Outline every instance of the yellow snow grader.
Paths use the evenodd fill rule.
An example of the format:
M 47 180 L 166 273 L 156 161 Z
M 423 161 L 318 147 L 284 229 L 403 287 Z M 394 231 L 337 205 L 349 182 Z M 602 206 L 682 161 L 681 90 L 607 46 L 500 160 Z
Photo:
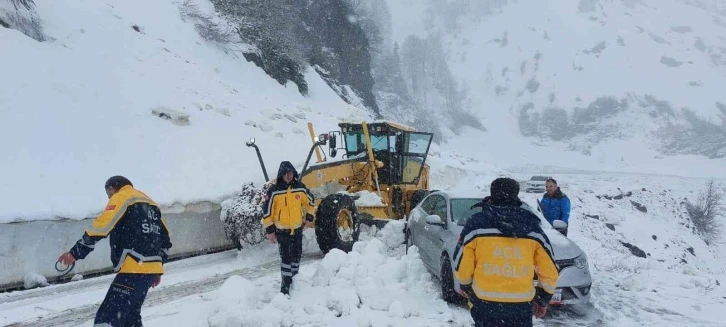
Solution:
M 300 174 L 300 179 L 311 191 L 315 197 L 314 226 L 318 245 L 324 254 L 334 248 L 349 252 L 357 240 L 361 224 L 381 226 L 391 220 L 402 219 L 429 193 L 429 167 L 426 160 L 432 139 L 433 133 L 417 132 L 411 127 L 388 121 L 368 122 L 339 122 L 340 130 L 316 135 L 311 122 L 307 124 L 313 144 Z M 223 219 L 228 226 L 228 235 L 240 247 L 241 238 L 248 238 L 244 243 L 257 243 L 263 240 L 260 223 L 263 194 L 275 181 L 270 181 L 258 147 L 252 138 L 246 145 L 255 149 L 267 183 L 260 190 L 249 184 L 245 186 L 236 204 L 223 209 Z M 339 150 L 343 150 L 341 158 L 333 161 Z M 309 164 L 314 152 L 317 159 L 315 163 Z M 324 145 L 328 146 L 327 156 L 322 149 Z M 252 240 L 248 237 L 253 234 L 257 235 Z

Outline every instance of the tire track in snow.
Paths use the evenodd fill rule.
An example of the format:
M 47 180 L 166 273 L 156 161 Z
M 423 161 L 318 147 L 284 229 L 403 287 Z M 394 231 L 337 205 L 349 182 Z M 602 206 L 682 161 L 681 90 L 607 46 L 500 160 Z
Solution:
M 73 282 L 66 282 L 52 285 L 52 286 L 5 293 L 0 293 L 0 305 L 26 300 L 30 300 L 60 294 L 65 296 L 70 294 L 74 294 L 86 291 L 99 285 L 103 285 L 106 289 L 116 275 L 114 274 L 107 274 Z M 212 266 L 221 263 L 227 262 L 237 257 L 237 250 L 231 250 L 223 252 L 193 257 L 169 263 L 164 265 L 165 271 L 167 275 L 179 271 L 183 271 L 190 268 L 197 268 L 201 266 Z
M 159 289 L 155 291 L 150 291 L 144 304 L 143 308 L 151 307 L 184 297 L 207 292 L 212 291 L 218 288 L 230 277 L 234 275 L 239 275 L 248 279 L 253 280 L 266 276 L 279 270 L 279 262 L 277 260 L 257 266 L 239 269 L 205 279 L 182 282 L 173 284 Z M 78 325 L 94 318 L 100 302 L 92 305 L 87 305 L 24 321 L 7 325 L 7 327 L 44 327 Z M 302 263 L 311 263 L 319 260 L 323 258 L 322 253 L 313 253 L 311 254 L 303 254 Z M 110 279 L 104 280 L 93 283 L 92 285 L 102 284 L 104 282 L 110 283 Z

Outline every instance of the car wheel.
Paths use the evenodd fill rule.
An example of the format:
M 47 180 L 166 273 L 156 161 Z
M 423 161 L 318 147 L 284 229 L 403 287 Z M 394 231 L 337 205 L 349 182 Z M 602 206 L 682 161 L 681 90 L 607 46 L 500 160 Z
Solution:
M 454 284 L 453 275 L 451 263 L 447 254 L 442 255 L 441 274 L 441 284 L 442 296 L 445 301 L 449 303 L 462 303 L 464 298 L 455 291 Z

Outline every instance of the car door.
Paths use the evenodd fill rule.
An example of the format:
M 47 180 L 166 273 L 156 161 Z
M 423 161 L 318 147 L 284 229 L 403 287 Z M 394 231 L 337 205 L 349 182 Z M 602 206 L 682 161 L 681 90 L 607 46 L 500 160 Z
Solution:
M 425 223 L 422 250 L 425 251 L 428 258 L 431 269 L 438 274 L 441 266 L 440 257 L 444 247 L 443 234 L 447 229 L 448 213 L 448 205 L 445 197 L 436 194 L 431 210 L 428 213 L 428 215 L 438 215 L 441 219 L 441 224 L 435 224 Z
M 426 242 L 425 235 L 427 224 L 425 219 L 428 214 L 434 207 L 437 196 L 431 195 L 422 200 L 421 204 L 413 209 L 411 212 L 408 227 L 411 234 L 411 240 L 412 244 L 419 248 L 419 254 L 422 260 L 425 264 L 429 265 L 430 258 L 428 257 L 423 248 Z

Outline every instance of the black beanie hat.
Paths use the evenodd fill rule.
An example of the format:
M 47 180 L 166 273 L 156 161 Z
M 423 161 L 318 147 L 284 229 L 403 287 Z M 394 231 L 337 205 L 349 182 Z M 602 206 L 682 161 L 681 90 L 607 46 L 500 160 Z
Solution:
M 107 180 L 105 184 L 105 188 L 112 187 L 116 190 L 118 190 L 127 185 L 133 186 L 131 182 L 125 177 L 121 176 L 112 176 Z
M 490 190 L 491 198 L 493 204 L 512 204 L 517 202 L 519 190 L 519 184 L 515 179 L 509 178 L 503 177 L 505 178 L 498 178 L 493 181 L 490 186 Z

